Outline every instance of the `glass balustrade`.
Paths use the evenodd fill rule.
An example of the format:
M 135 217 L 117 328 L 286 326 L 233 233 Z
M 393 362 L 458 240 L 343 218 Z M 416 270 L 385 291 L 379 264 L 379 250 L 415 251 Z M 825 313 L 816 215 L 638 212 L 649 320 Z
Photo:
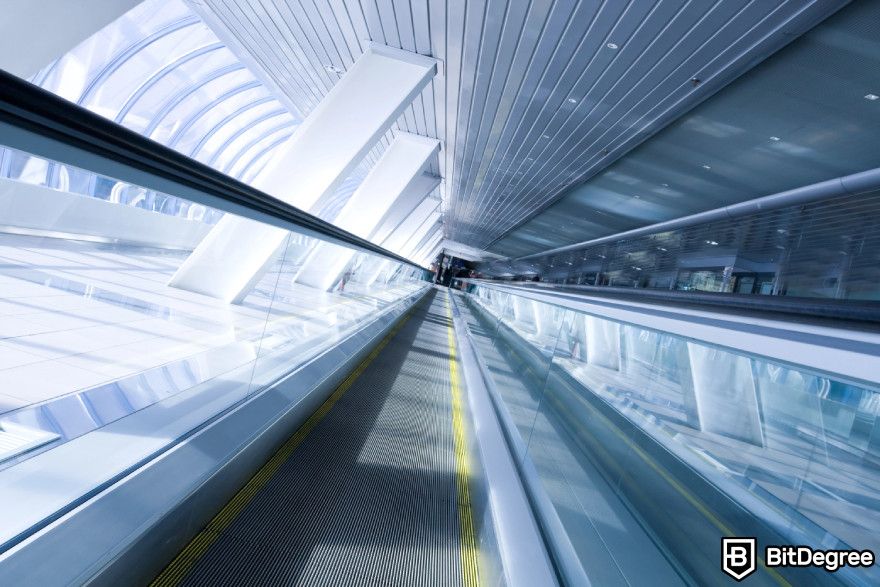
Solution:
M 173 277 L 225 213 L 171 195 L 175 209 L 201 208 L 202 214 L 169 214 L 167 210 L 116 198 L 99 198 L 38 182 L 0 177 L 0 488 L 22 494 L 17 507 L 21 519 L 3 521 L 0 544 L 8 544 L 22 528 L 42 521 L 25 517 L 45 514 L 47 500 L 63 509 L 157 452 L 168 448 L 195 429 L 330 350 L 374 320 L 401 312 L 428 286 L 423 269 L 312 236 L 251 221 L 257 236 L 272 232 L 281 244 L 238 299 L 230 301 L 211 289 L 212 274 L 234 273 L 244 269 L 232 260 L 214 259 L 201 284 L 172 285 Z M 27 467 L 35 459 L 54 455 L 69 463 L 78 458 L 87 463 L 74 478 L 50 468 Z M 325 276 L 310 260 L 318 251 L 349 261 Z M 321 274 L 324 286 L 305 285 L 297 280 L 302 268 L 311 263 L 311 275 Z M 98 184 L 125 186 L 119 191 L 145 194 L 149 191 L 97 175 Z M 100 446 L 101 462 L 88 462 Z M 241 248 L 255 245 L 243 238 Z
M 517 432 L 539 480 L 587 574 L 604 585 L 632 579 L 630 568 L 662 577 L 669 560 L 684 575 L 704 584 L 718 581 L 721 536 L 757 536 L 760 544 L 803 544 L 822 549 L 880 549 L 880 395 L 876 386 L 849 382 L 835 376 L 589 313 L 472 282 L 457 294 L 473 340 L 484 361 L 504 412 Z M 878 584 L 880 573 L 875 568 L 845 569 L 822 577 L 857 584 Z M 780 574 L 762 569 L 752 580 L 777 585 Z M 609 559 L 617 569 L 602 575 Z

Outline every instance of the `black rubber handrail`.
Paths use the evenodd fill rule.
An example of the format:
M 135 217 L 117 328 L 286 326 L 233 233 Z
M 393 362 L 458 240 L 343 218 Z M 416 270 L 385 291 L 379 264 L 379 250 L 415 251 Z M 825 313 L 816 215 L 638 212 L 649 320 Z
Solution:
M 422 269 L 419 265 L 222 173 L 210 167 L 87 110 L 0 69 L 0 146 L 4 146 L 161 192 L 195 201 L 229 212 L 372 253 Z

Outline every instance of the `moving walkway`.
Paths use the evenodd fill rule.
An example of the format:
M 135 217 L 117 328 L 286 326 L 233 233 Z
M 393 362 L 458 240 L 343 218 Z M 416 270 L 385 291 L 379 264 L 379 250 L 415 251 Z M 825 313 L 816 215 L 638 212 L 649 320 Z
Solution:
M 448 294 L 433 289 L 407 314 L 283 447 L 155 580 L 152 585 L 328 585 L 411 584 L 477 585 L 480 577 L 468 485 L 464 424 L 464 391 L 456 377 Z
M 365 49 L 356 71 L 395 63 L 397 75 L 362 76 L 374 93 L 395 89 L 397 105 L 359 112 L 357 86 L 321 104 L 327 126 L 303 123 L 313 141 L 290 160 L 306 176 L 311 155 L 335 160 L 308 209 L 331 211 L 363 231 L 360 237 L 26 82 L 0 71 L 0 210 L 0 585 L 551 585 L 734 584 L 723 571 L 723 539 L 753 537 L 759 545 L 806 545 L 816 549 L 880 550 L 880 341 L 877 302 L 846 300 L 799 302 L 790 298 L 672 293 L 679 272 L 612 283 L 652 284 L 653 293 L 600 285 L 609 265 L 588 260 L 583 242 L 540 253 L 544 229 L 527 229 L 521 252 L 566 286 L 458 279 L 448 288 L 431 286 L 435 275 L 419 264 L 447 247 L 466 253 L 474 247 L 452 242 L 441 221 L 482 203 L 467 200 L 451 213 L 429 194 L 439 184 L 439 140 L 396 133 L 394 150 L 411 173 L 363 192 L 385 196 L 385 207 L 334 191 L 362 160 L 382 170 L 371 149 L 418 94 L 443 78 L 444 61 L 374 44 Z M 587 245 L 616 244 L 635 219 L 641 244 L 613 258 L 618 265 L 647 251 L 665 273 L 674 256 L 648 237 L 682 223 L 646 225 L 647 220 L 692 213 L 719 184 L 737 201 L 760 194 L 767 184 L 740 186 L 713 172 L 701 184 L 690 179 L 735 157 L 715 161 L 644 161 L 635 167 L 663 172 L 647 181 L 607 168 L 602 174 L 653 185 L 582 207 L 596 192 L 550 218 L 584 221 L 605 232 Z M 851 205 L 847 219 L 875 212 L 878 173 L 857 132 L 825 133 L 792 122 L 790 136 L 768 136 L 756 147 L 734 146 L 760 165 L 739 175 L 761 178 L 815 134 L 829 137 L 827 151 L 847 154 L 818 174 L 812 149 L 783 178 L 786 205 Z M 871 222 L 859 223 L 863 235 L 841 234 L 852 222 L 823 216 L 823 250 L 824 268 L 791 292 L 809 290 L 817 277 L 823 296 L 851 278 L 860 297 L 875 294 Z M 877 566 L 837 569 L 779 567 L 756 549 L 750 585 L 880 584 Z M 778 49 L 843 1 L 797 11 L 794 2 L 765 23 L 778 31 L 771 44 Z M 105 78 L 146 45 L 201 22 L 182 5 L 136 43 L 96 73 Z M 879 96 L 853 83 L 828 127 L 858 128 Z M 751 134 L 727 125 L 724 110 L 678 127 L 705 131 L 695 150 Z M 863 44 L 864 3 L 843 15 L 843 27 L 812 35 L 831 46 Z M 486 208 L 483 229 L 514 213 L 546 227 L 552 193 L 527 214 L 521 199 Z M 157 113 L 147 104 L 145 114 L 162 114 L 150 127 L 174 146 L 207 110 L 160 128 L 173 103 Z M 585 106 L 615 102 L 580 93 L 557 96 L 576 139 Z M 692 107 L 721 86 L 688 73 L 677 85 Z M 755 223 L 771 234 L 759 243 L 791 253 L 792 224 Z M 767 200 L 728 205 L 700 216 L 732 224 Z M 731 5 L 720 3 L 698 30 L 709 43 L 725 20 Z M 476 143 L 444 146 L 445 155 L 496 152 L 479 146 L 492 125 L 478 125 Z M 739 260 L 729 251 L 712 260 L 726 288 Z M 180 58 L 129 96 L 129 106 L 189 58 Z M 323 140 L 344 130 L 360 133 L 341 156 Z M 281 131 L 292 132 L 290 114 L 268 96 L 255 104 L 285 118 Z M 254 179 L 260 152 L 247 166 L 230 160 L 223 168 Z M 507 277 L 528 275 L 518 259 L 496 262 Z M 749 261 L 754 276 L 783 274 L 785 267 Z M 525 158 L 515 176 L 562 162 Z M 606 42 L 601 56 L 628 55 L 633 43 Z M 486 247 L 515 229 L 495 233 L 468 225 Z M 747 291 L 783 292 L 769 281 L 750 277 Z M 555 137 L 541 133 L 535 143 L 553 159 Z M 695 244 L 711 252 L 723 239 L 707 234 Z M 217 75 L 245 71 L 245 64 L 225 61 Z M 632 277 L 644 269 L 627 261 L 616 273 Z M 223 48 L 206 25 L 207 53 Z M 708 256 L 704 251 L 681 266 L 700 269 Z M 473 70 L 483 90 L 503 87 Z M 684 29 L 669 28 L 670 42 L 687 41 Z M 336 128 L 352 111 L 363 125 Z M 292 188 L 284 177 L 272 184 L 276 195 Z M 229 128 L 226 149 L 246 132 Z M 321 64 L 319 75 L 342 73 L 336 65 Z M 174 105 L 196 92 L 175 88 Z M 743 11 L 761 24 L 762 6 Z M 826 68 L 847 61 L 832 50 Z M 557 53 L 545 36 L 541 54 Z M 463 168 L 484 172 L 476 157 Z M 194 155 L 215 132 L 196 140 Z M 463 58 L 464 69 L 487 61 Z M 529 142 L 497 138 L 518 148 Z M 242 89 L 259 88 L 247 75 Z M 58 63 L 38 74 L 46 81 Z M 370 231 L 358 221 L 370 212 Z

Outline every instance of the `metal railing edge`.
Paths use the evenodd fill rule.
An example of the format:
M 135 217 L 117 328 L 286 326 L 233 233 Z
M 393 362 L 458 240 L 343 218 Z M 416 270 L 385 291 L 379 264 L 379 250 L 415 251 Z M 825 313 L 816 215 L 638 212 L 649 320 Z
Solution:
M 4 146 L 150 189 L 186 199 L 231 213 L 377 255 L 421 269 L 424 267 L 254 188 L 184 155 L 0 69 L 0 129 Z

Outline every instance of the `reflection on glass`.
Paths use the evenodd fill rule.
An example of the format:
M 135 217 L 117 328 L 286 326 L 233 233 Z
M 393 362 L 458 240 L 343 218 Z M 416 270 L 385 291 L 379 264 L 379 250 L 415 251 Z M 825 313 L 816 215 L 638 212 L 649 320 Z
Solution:
M 48 170 L 67 167 L 8 150 L 4 152 L 25 162 L 14 166 L 16 180 L 0 178 L 0 205 L 5 212 L 0 241 L 0 469 L 13 467 L 36 455 L 176 397 L 177 403 L 204 396 L 202 421 L 299 367 L 426 286 L 420 269 L 291 232 L 240 303 L 228 303 L 207 295 L 168 285 L 171 278 L 210 229 L 207 219 L 218 219 L 223 213 L 190 202 L 90 174 L 88 182 L 106 197 L 73 192 L 48 182 Z M 351 260 L 328 279 L 328 288 L 314 288 L 297 281 L 307 255 L 318 246 L 333 248 Z
M 641 327 L 559 307 L 478 284 L 467 284 L 466 309 L 471 330 L 494 321 L 493 346 L 479 345 L 504 405 L 520 433 L 546 493 L 587 573 L 601 585 L 650 581 L 654 583 L 709 582 L 717 580 L 719 538 L 725 535 L 752 535 L 762 540 L 830 548 L 880 549 L 876 528 L 880 527 L 880 392 L 822 375 Z M 876 569 L 837 572 L 842 581 L 867 584 L 877 579 Z M 753 580 L 774 585 L 774 578 L 763 571 Z M 544 338 L 540 326 L 543 316 L 554 325 Z M 542 368 L 542 377 L 530 380 L 528 369 Z M 543 361 L 548 349 L 552 356 L 549 366 Z M 527 405 L 530 423 L 520 414 Z M 632 557 L 634 544 L 639 544 L 638 557 Z

